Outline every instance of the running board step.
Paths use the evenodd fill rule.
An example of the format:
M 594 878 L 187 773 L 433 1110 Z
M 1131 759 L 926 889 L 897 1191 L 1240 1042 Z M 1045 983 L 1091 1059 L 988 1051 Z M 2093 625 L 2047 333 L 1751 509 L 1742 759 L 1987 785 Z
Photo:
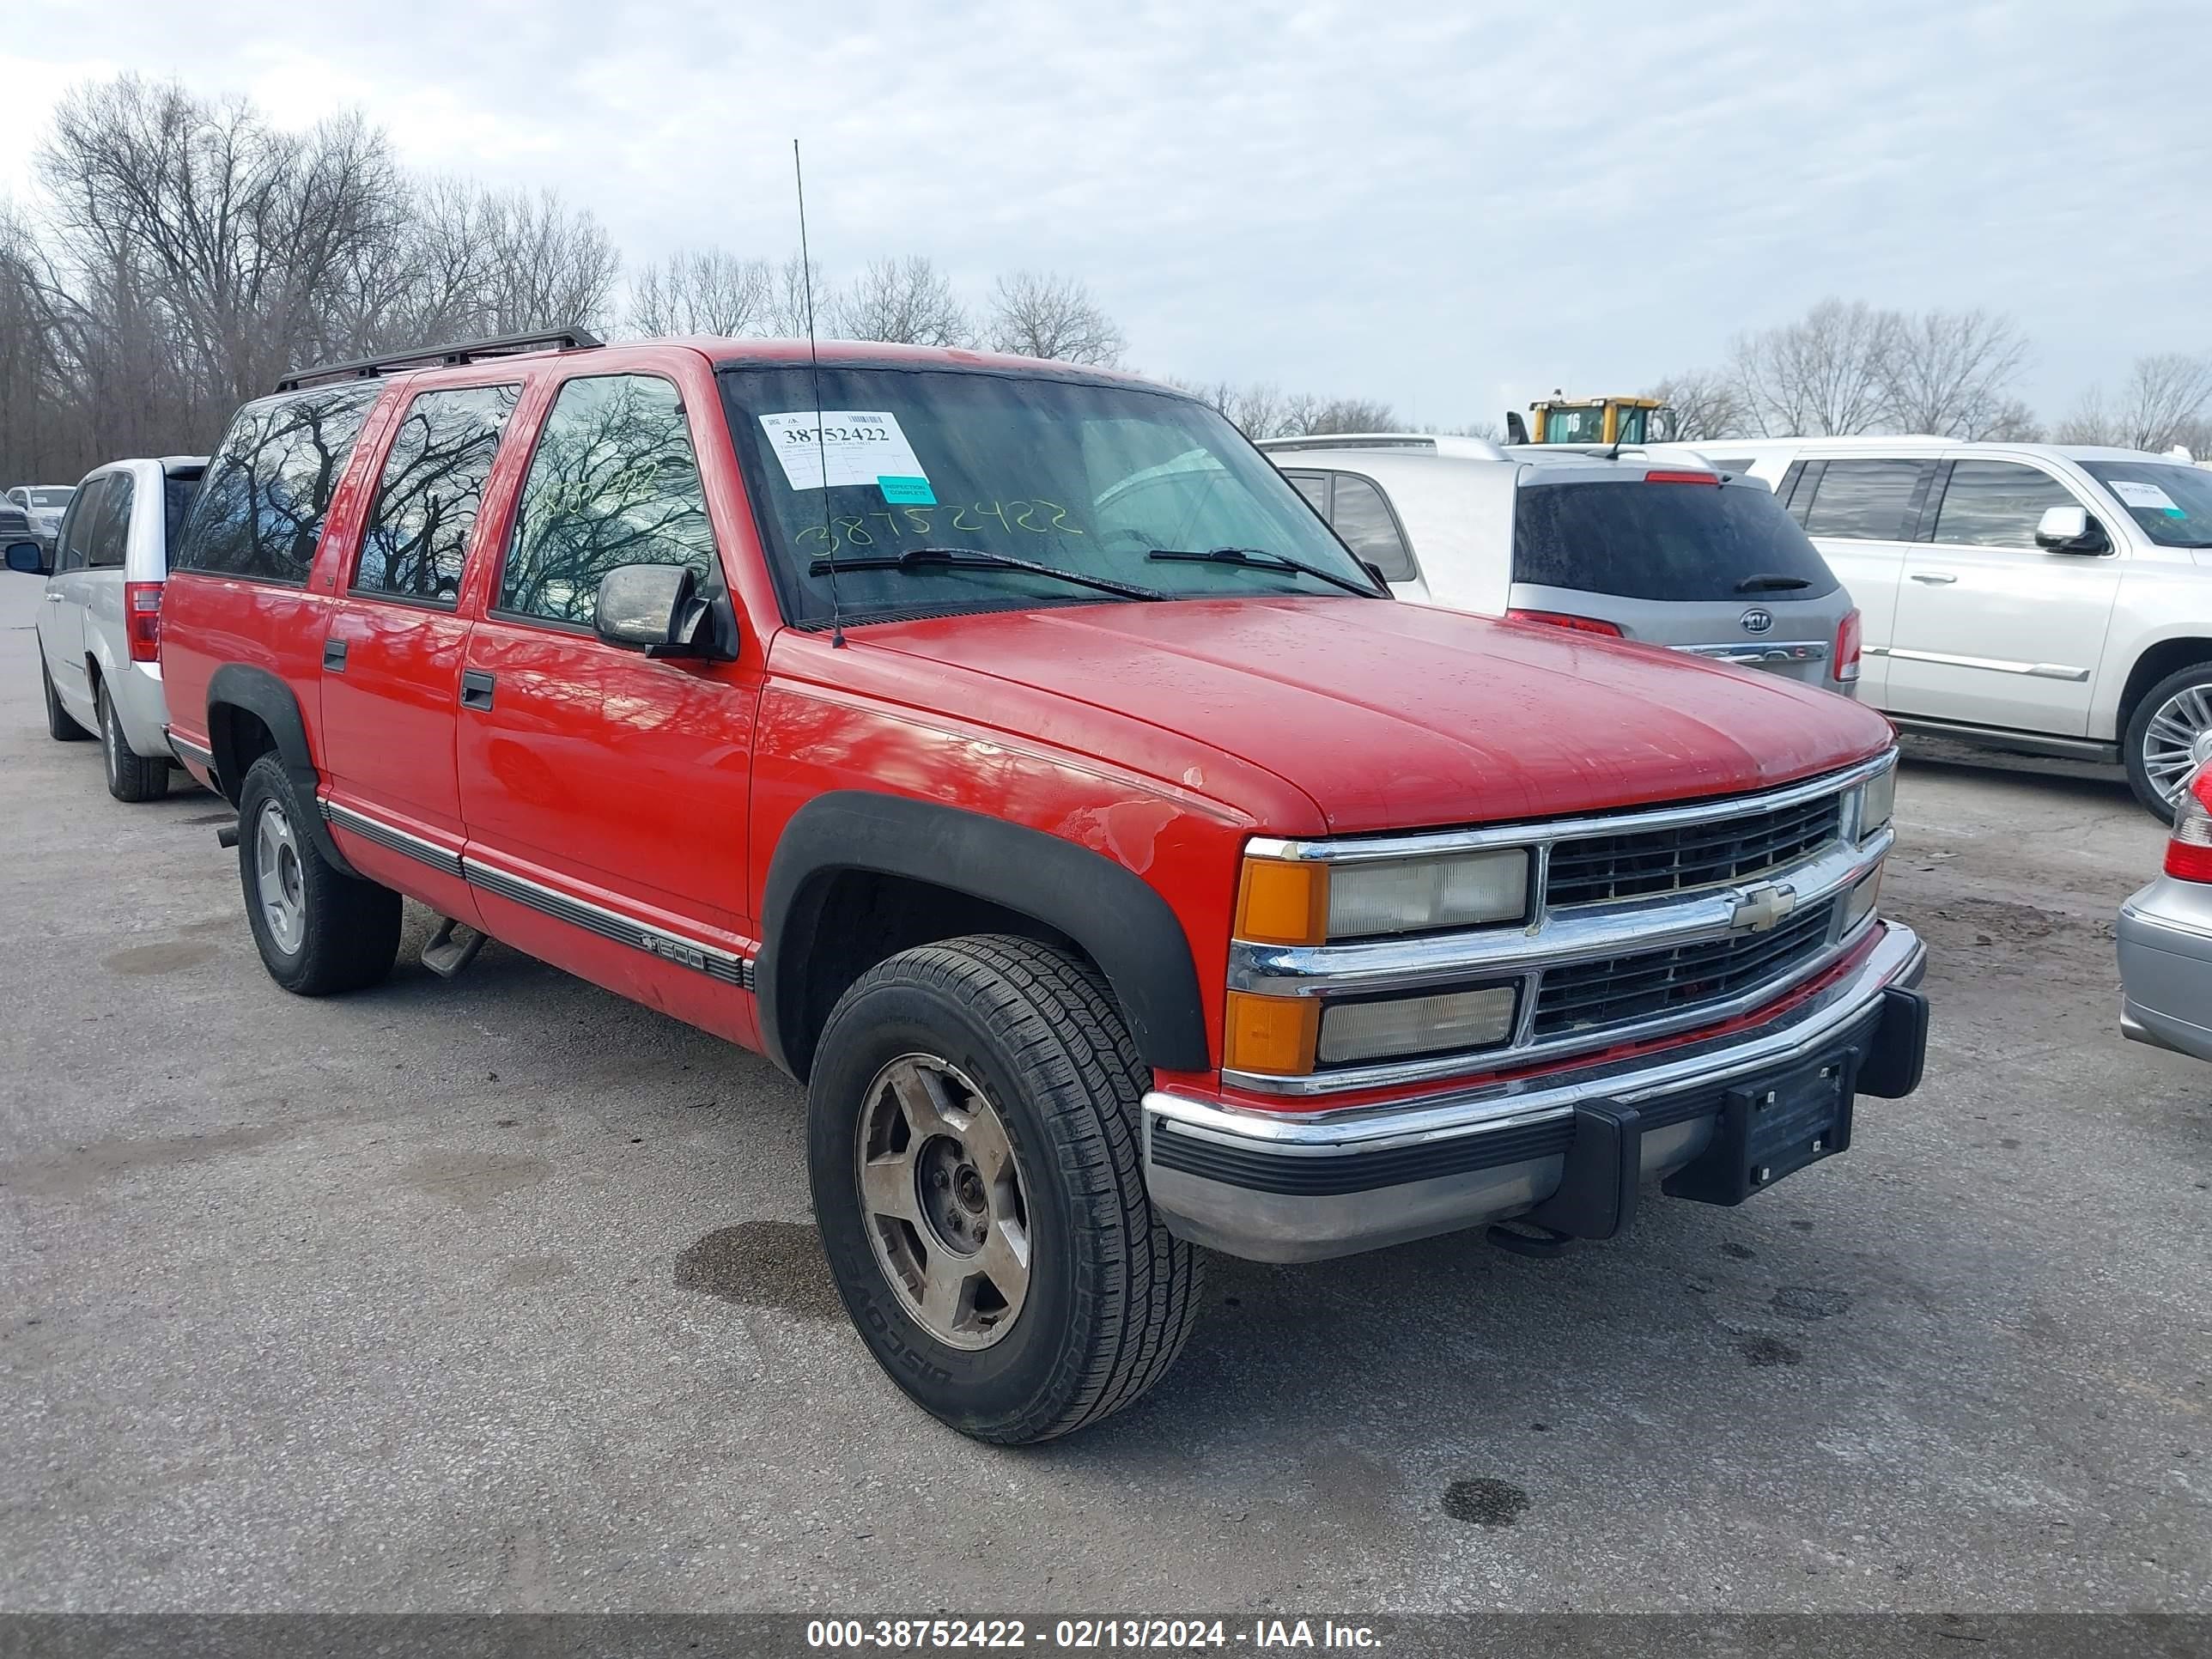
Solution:
M 420 958 L 424 966 L 441 977 L 450 979 L 459 974 L 471 963 L 484 944 L 487 937 L 480 931 L 447 917 L 440 917 L 440 926 L 422 949 Z

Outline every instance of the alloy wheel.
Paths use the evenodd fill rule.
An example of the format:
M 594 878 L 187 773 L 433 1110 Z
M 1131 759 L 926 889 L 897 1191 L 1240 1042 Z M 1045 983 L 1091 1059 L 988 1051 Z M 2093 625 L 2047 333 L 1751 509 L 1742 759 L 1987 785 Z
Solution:
M 1032 1244 L 1020 1168 L 1003 1123 L 980 1087 L 958 1070 L 934 1056 L 908 1054 L 886 1064 L 869 1085 L 862 1108 L 856 1172 L 864 1224 L 877 1261 L 906 1310 L 933 1338 L 951 1346 L 976 1351 L 992 1346 L 1011 1331 L 1024 1304 L 1030 1280 Z
M 2172 801 L 2194 766 L 2193 746 L 2199 735 L 2212 728 L 2212 685 L 2185 685 L 2169 696 L 2153 714 L 2143 733 L 2142 758 L 2146 778 L 2162 799 Z
M 298 951 L 304 939 L 306 910 L 303 878 L 299 851 L 289 818 L 276 801 L 264 801 L 256 820 L 253 840 L 253 866 L 257 900 L 273 942 L 288 956 Z

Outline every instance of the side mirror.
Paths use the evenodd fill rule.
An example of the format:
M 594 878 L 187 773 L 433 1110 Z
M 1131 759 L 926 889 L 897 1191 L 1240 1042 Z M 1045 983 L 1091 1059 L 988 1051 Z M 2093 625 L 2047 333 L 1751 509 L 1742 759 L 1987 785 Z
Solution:
M 631 564 L 608 570 L 598 587 L 594 629 L 603 641 L 658 658 L 717 656 L 713 605 L 699 595 L 696 573 L 687 564 Z
M 7 568 L 12 571 L 39 575 L 51 574 L 51 569 L 42 549 L 32 543 L 15 543 L 7 547 L 5 557 Z
M 2048 507 L 2039 520 L 2035 538 L 2038 545 L 2051 551 L 2091 554 L 2106 551 L 2110 544 L 2103 527 L 2081 506 L 2075 505 Z

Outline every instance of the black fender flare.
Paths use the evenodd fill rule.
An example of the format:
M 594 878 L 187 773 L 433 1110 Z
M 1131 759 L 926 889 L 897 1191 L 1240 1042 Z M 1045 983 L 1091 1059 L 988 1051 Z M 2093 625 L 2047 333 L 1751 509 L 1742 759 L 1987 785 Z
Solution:
M 1098 964 L 1121 1006 L 1140 1057 L 1158 1069 L 1200 1072 L 1212 1065 L 1197 973 L 1182 923 L 1167 900 L 1133 872 L 1097 852 L 1044 831 L 939 803 L 862 791 L 835 791 L 807 801 L 785 826 L 772 858 L 763 903 L 763 948 L 754 977 L 763 1039 L 771 1059 L 794 1076 L 802 1075 L 811 1054 L 795 1053 L 805 1014 L 805 983 L 813 905 L 828 877 L 844 871 L 870 872 L 913 879 L 981 899 L 1036 920 L 1074 941 Z
M 307 740 L 306 721 L 295 693 L 281 678 L 266 669 L 234 662 L 217 668 L 210 678 L 207 693 L 209 738 L 216 776 L 235 805 L 236 793 L 242 786 L 244 768 L 238 766 L 228 721 L 217 718 L 216 710 L 232 707 L 253 716 L 269 730 L 298 798 L 310 805 L 309 822 L 305 827 L 318 852 L 336 868 L 351 877 L 358 875 L 337 848 L 317 805 L 320 778 Z

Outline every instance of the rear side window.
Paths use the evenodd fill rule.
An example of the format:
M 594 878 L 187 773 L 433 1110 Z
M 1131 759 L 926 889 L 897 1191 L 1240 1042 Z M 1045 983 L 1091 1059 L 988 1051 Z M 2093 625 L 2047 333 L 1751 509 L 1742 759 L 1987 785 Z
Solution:
M 1897 540 L 1910 538 L 1912 530 L 1906 521 L 1924 465 L 1917 460 L 1850 459 L 1828 461 L 1819 477 L 1809 507 L 1801 514 L 1808 534 L 1848 539 Z
M 411 402 L 390 446 L 352 590 L 451 605 L 457 599 L 468 541 L 506 422 L 520 398 L 519 384 L 424 392 Z
M 177 545 L 191 505 L 198 487 L 198 474 L 189 475 L 169 474 L 164 478 L 165 546 L 173 549 Z
M 86 541 L 85 565 L 89 568 L 118 568 L 124 566 L 127 551 L 129 525 L 135 496 L 134 483 L 129 473 L 117 472 L 102 481 L 101 490 L 90 516 Z
M 1389 581 L 1413 580 L 1419 573 L 1388 501 L 1375 484 L 1358 477 L 1340 474 L 1334 478 L 1330 521 L 1340 538 L 1362 560 L 1374 564 Z
M 1633 478 L 1621 481 L 1526 484 L 1516 492 L 1513 578 L 1518 582 L 1640 599 L 1670 600 L 1734 599 L 1750 592 L 1790 599 L 1832 592 L 1838 584 L 1819 554 L 1770 491 L 1756 484 L 1653 483 Z
M 594 620 L 598 585 L 609 570 L 639 563 L 690 565 L 707 585 L 716 578 L 714 543 L 685 414 L 675 386 L 656 376 L 622 375 L 576 378 L 563 384 L 540 434 L 519 507 L 495 608 L 521 616 L 588 627 Z
M 356 383 L 317 388 L 247 405 L 240 410 L 205 472 L 198 499 L 170 567 L 258 580 L 300 584 L 307 579 L 332 495 L 380 386 Z

